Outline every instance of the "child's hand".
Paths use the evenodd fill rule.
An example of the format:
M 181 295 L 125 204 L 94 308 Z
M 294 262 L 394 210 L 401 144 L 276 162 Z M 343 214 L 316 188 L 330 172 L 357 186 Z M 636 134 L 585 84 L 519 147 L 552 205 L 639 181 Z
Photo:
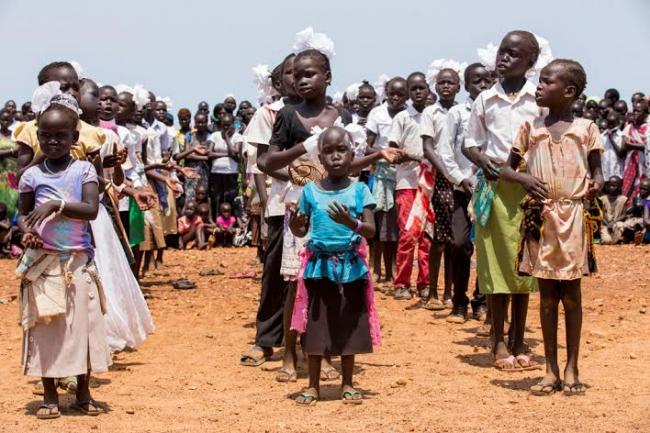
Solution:
M 587 198 L 592 199 L 596 197 L 602 188 L 603 186 L 603 182 L 602 178 L 595 178 L 597 179 L 592 179 L 589 181 L 587 193 Z
M 487 179 L 493 181 L 498 180 L 499 176 L 499 169 L 497 164 L 493 160 L 483 153 L 481 151 L 477 159 L 477 164 L 482 170 L 484 174 Z
M 548 199 L 548 191 L 546 183 L 540 180 L 540 179 L 528 174 L 520 173 L 520 179 L 519 181 L 524 188 L 531 196 L 540 200 Z
M 338 223 L 350 227 L 348 226 L 354 225 L 354 222 L 350 215 L 347 207 L 335 201 L 332 201 L 329 206 L 328 211 L 327 209 L 328 214 L 332 220 Z
M 35 249 L 42 248 L 43 243 L 41 238 L 37 234 L 30 232 L 26 232 L 22 237 L 21 242 L 25 248 L 30 248 Z
M 157 201 L 157 196 L 150 191 L 144 189 L 142 190 L 136 190 L 133 197 L 140 210 L 144 211 L 148 210 L 152 208 L 156 205 Z
M 470 195 L 473 194 L 474 188 L 474 186 L 470 178 L 466 178 L 461 181 L 460 186 L 466 194 Z
M 382 158 L 391 163 L 396 163 L 403 159 L 406 155 L 406 152 L 404 150 L 396 148 L 392 148 L 388 147 L 390 148 L 383 149 L 379 152 Z
M 291 214 L 290 219 L 290 225 L 291 225 L 297 228 L 300 227 L 306 227 L 309 221 L 309 217 L 305 214 L 301 212 L 293 210 Z
M 165 181 L 166 185 L 175 193 L 179 193 L 183 190 L 180 187 L 179 181 L 177 179 L 171 178 L 167 178 Z
M 178 167 L 177 170 L 181 172 L 186 179 L 197 179 L 200 177 L 197 173 L 196 169 L 188 167 Z
M 197 146 L 193 148 L 193 152 L 198 155 L 201 156 L 205 156 L 208 154 L 208 150 L 202 146 Z
M 42 223 L 45 220 L 51 215 L 57 211 L 61 205 L 61 200 L 49 200 L 36 208 L 32 211 L 29 214 L 25 219 L 25 225 L 31 229 L 35 229 L 39 227 Z

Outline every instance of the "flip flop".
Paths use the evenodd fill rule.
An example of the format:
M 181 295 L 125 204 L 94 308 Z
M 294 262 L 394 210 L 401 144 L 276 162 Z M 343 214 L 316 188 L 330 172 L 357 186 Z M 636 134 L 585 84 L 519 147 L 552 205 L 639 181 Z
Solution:
M 316 403 L 318 400 L 319 396 L 312 393 L 308 391 L 310 390 L 305 389 L 298 395 L 294 401 L 295 401 L 297 405 L 300 405 L 309 406 Z
M 271 359 L 271 355 L 265 355 L 264 350 L 258 347 L 254 347 L 245 352 L 241 354 L 240 360 L 240 364 L 244 366 L 256 367 L 261 365 L 267 361 Z
M 446 309 L 445 305 L 439 299 L 435 299 L 431 298 L 426 301 L 421 307 L 430 311 L 441 311 Z
M 58 405 L 56 404 L 41 404 L 36 412 L 36 417 L 42 420 L 55 419 L 61 416 Z
M 219 276 L 224 274 L 224 272 L 218 269 L 206 269 L 208 270 L 203 270 L 199 271 L 199 275 L 202 276 Z
M 565 396 L 584 396 L 586 393 L 586 388 L 584 384 L 580 382 L 575 383 L 571 384 L 563 383 L 563 392 Z
M 532 395 L 537 396 L 550 396 L 556 392 L 561 390 L 562 386 L 561 382 L 551 383 L 552 384 L 544 383 L 540 382 L 530 387 L 530 391 Z
M 294 370 L 287 368 L 283 367 L 278 370 L 277 369 L 276 377 L 276 381 L 282 383 L 297 382 L 297 372 Z
M 171 283 L 174 289 L 181 290 L 188 290 L 195 289 L 197 284 L 187 279 L 179 279 L 177 280 L 173 280 Z
M 58 387 L 63 390 L 70 394 L 75 394 L 77 389 L 77 377 L 75 376 L 71 376 L 73 377 L 70 377 L 59 379 L 58 383 Z
M 71 405 L 69 409 L 80 412 L 88 416 L 98 416 L 103 410 L 95 400 L 92 399 L 87 401 L 81 402 L 77 402 Z
M 520 354 L 515 357 L 516 361 L 519 366 L 518 370 L 523 371 L 528 371 L 541 369 L 542 367 L 541 365 L 534 361 L 528 356 L 524 354 Z M 523 361 L 524 365 L 519 361 Z
M 340 373 L 333 367 L 323 367 L 321 370 L 320 379 L 324 381 L 327 381 L 336 380 L 340 378 Z
M 342 403 L 346 404 L 359 405 L 363 403 L 363 396 L 360 392 L 355 389 L 351 388 L 351 389 L 343 391 L 341 394 Z
M 519 365 L 518 364 L 514 355 L 510 355 L 504 358 L 495 359 L 493 366 L 498 370 L 506 372 L 510 372 L 521 371 L 521 368 L 515 366 Z M 508 367 L 509 364 L 514 366 L 512 367 Z

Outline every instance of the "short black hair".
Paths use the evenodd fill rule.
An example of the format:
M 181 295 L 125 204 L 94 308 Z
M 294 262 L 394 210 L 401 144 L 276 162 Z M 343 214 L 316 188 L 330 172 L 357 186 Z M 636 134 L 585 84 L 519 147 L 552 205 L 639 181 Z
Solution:
M 386 82 L 385 87 L 386 92 L 387 92 L 390 86 L 398 82 L 400 82 L 407 86 L 407 80 L 404 78 L 400 76 L 397 76 L 392 78 Z
M 612 98 L 614 101 L 615 102 L 619 100 L 620 100 L 620 94 L 618 90 L 614 88 L 610 88 L 605 91 L 604 96 L 609 99 Z M 607 95 L 609 94 L 610 96 L 608 97 Z
M 470 74 L 475 70 L 481 68 L 486 68 L 484 67 L 486 66 L 479 62 L 476 62 L 469 65 L 465 68 L 463 78 L 464 78 L 464 82 L 467 83 L 470 81 Z
M 217 103 L 213 108 L 213 116 L 216 117 L 218 116 L 218 112 L 222 110 L 225 110 L 225 107 L 223 103 Z
M 576 61 L 569 59 L 554 59 L 546 66 L 558 65 L 563 68 L 562 78 L 576 87 L 576 99 L 585 89 L 587 82 L 586 72 L 585 71 L 581 64 Z
M 117 96 L 118 93 L 114 86 L 110 85 L 102 85 L 98 90 L 100 91 L 104 89 L 106 90 L 110 90 L 114 92 Z
M 367 80 L 363 80 L 361 84 L 360 86 L 359 84 L 359 90 L 362 88 L 367 88 L 371 90 L 376 96 L 376 92 L 374 86 L 371 85 Z
M 512 35 L 516 35 L 520 37 L 525 40 L 529 47 L 532 51 L 533 55 L 533 64 L 535 64 L 539 56 L 540 52 L 540 47 L 537 39 L 534 34 L 528 31 L 524 30 L 515 30 L 507 33 L 505 37 Z
M 76 71 L 71 63 L 64 61 L 56 61 L 48 64 L 41 69 L 37 77 L 39 86 L 44 84 L 49 81 L 49 74 L 53 71 L 60 68 L 69 68 L 76 72 Z
M 331 69 L 329 59 L 326 55 L 319 51 L 315 49 L 308 49 L 301 52 L 296 55 L 296 61 L 304 57 L 310 57 L 315 58 L 320 60 L 322 64 L 325 71 L 331 73 Z
M 415 71 L 417 72 L 412 72 L 412 73 L 408 75 L 407 80 L 406 78 L 407 83 L 411 81 L 413 79 L 418 76 L 422 77 L 425 81 L 426 83 L 426 76 L 423 72 Z

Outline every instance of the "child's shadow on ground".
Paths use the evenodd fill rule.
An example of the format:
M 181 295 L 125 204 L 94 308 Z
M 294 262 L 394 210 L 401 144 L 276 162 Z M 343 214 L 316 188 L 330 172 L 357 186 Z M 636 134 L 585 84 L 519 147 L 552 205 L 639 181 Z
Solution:
M 512 378 L 506 379 L 492 379 L 490 382 L 491 384 L 499 387 L 516 391 L 524 391 L 528 392 L 532 386 L 538 383 L 541 377 L 530 377 L 518 378 L 514 375 Z M 511 373 L 517 375 L 522 373 Z M 543 374 L 540 370 L 537 372 Z M 528 373 L 533 373 L 531 372 L 525 372 Z
M 80 416 L 87 417 L 84 413 L 72 409 L 71 406 L 77 401 L 74 395 L 63 393 L 59 393 L 59 410 L 62 416 Z M 29 402 L 25 406 L 25 410 L 24 415 L 29 416 L 36 416 L 36 413 L 43 403 L 43 400 L 34 400 Z M 106 403 L 97 401 L 97 404 L 102 411 L 100 415 L 113 411 L 112 408 Z

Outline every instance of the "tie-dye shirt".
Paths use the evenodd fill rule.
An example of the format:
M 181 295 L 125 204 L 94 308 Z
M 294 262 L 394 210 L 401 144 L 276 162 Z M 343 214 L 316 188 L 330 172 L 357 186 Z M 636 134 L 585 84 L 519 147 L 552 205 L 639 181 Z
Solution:
M 90 162 L 79 160 L 75 160 L 66 170 L 53 174 L 47 172 L 42 163 L 25 171 L 19 182 L 19 193 L 35 192 L 35 208 L 50 200 L 63 200 L 68 203 L 82 202 L 82 186 L 87 183 L 98 182 L 96 170 Z M 42 240 L 44 249 L 63 252 L 70 251 L 84 251 L 91 252 L 93 248 L 91 237 L 90 228 L 88 221 L 73 219 L 60 214 L 46 220 L 39 228 L 38 232 Z

